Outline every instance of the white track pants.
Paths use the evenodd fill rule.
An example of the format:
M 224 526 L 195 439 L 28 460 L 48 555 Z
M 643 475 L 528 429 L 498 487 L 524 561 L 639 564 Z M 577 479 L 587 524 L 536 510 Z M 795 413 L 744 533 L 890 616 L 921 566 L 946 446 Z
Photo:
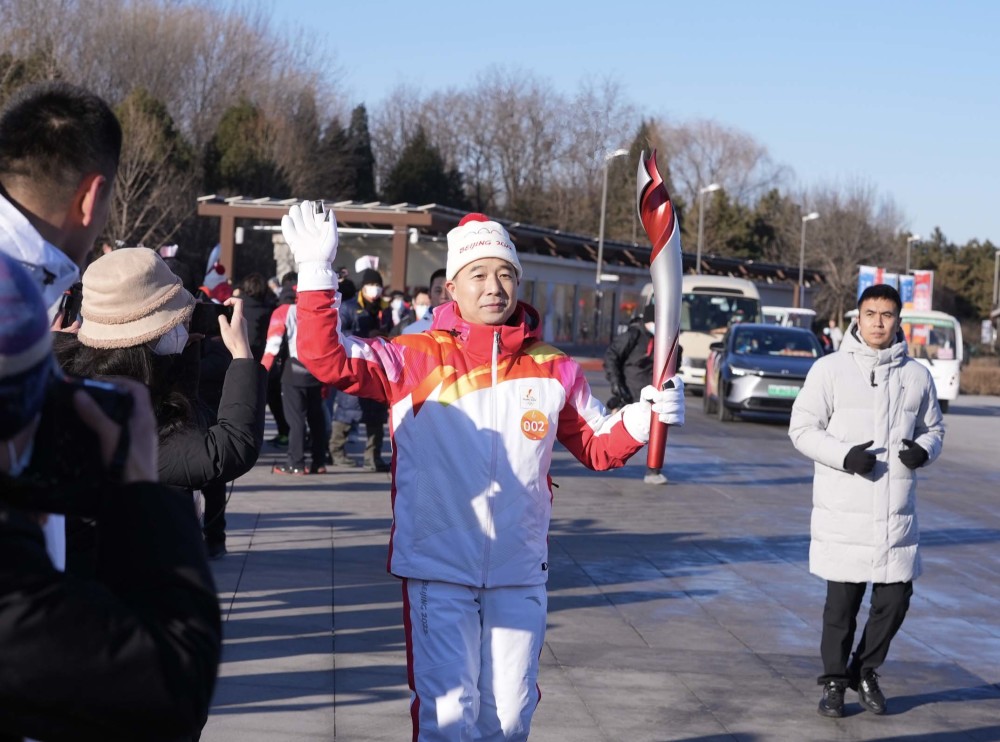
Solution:
M 541 696 L 537 684 L 539 658 L 544 639 L 547 604 L 546 586 L 479 589 L 446 583 L 403 579 L 403 595 L 409 684 L 413 694 L 411 705 L 414 742 L 527 741 L 531 718 Z

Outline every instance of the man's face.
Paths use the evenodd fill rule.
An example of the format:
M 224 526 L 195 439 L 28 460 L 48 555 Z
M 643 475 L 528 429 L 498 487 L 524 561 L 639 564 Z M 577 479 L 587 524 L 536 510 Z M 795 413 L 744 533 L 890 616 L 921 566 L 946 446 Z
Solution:
M 431 306 L 435 308 L 450 300 L 446 287 L 446 278 L 443 276 L 439 276 L 432 281 L 430 288 L 430 298 Z
M 426 292 L 420 292 L 415 295 L 412 302 L 412 306 L 415 314 L 418 319 L 421 319 L 428 315 L 431 308 L 431 300 L 429 294 Z
M 518 283 L 516 271 L 510 263 L 499 258 L 485 258 L 473 262 L 462 268 L 452 281 L 446 282 L 446 287 L 458 305 L 462 317 L 471 323 L 489 325 L 503 325 L 512 315 L 516 307 L 516 298 Z
M 868 346 L 877 349 L 887 349 L 894 343 L 899 324 L 899 314 L 894 302 L 882 298 L 866 299 L 859 308 L 858 324 L 860 333 L 862 338 Z

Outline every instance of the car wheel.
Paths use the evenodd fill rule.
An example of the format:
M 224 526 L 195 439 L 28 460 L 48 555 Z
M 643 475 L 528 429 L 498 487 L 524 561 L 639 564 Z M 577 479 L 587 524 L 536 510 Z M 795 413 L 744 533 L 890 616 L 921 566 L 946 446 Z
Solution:
M 725 403 L 726 394 L 721 382 L 718 387 L 718 391 L 719 395 L 717 401 L 717 405 L 716 410 L 719 421 L 724 422 L 732 422 L 735 416 L 727 407 Z
M 949 408 L 949 400 L 939 400 L 939 405 L 942 413 L 947 413 Z

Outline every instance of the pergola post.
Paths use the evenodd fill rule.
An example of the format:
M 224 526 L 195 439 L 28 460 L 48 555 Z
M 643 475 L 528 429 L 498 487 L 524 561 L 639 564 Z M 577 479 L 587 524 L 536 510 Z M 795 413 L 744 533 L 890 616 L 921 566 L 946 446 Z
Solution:
M 224 214 L 221 216 L 220 233 L 219 241 L 221 246 L 220 257 L 220 261 L 231 278 L 234 274 L 235 227 L 235 217 L 231 214 Z
M 392 243 L 392 259 L 391 263 L 392 279 L 392 288 L 405 291 L 408 253 L 408 227 L 398 225 L 393 228 Z

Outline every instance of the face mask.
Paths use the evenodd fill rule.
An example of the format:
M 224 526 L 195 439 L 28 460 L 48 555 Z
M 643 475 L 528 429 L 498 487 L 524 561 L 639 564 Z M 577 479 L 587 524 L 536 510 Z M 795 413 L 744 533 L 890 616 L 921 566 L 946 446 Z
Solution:
M 375 285 L 367 285 L 363 287 L 362 291 L 364 298 L 370 301 L 377 300 L 382 294 L 382 287 Z
M 423 319 L 426 315 L 430 307 L 427 305 L 413 305 L 414 312 L 417 319 Z
M 166 334 L 160 337 L 152 352 L 156 355 L 162 356 L 179 354 L 183 351 L 187 344 L 189 336 L 188 332 L 183 324 L 179 324 Z
M 32 457 L 34 439 L 30 438 L 20 458 L 17 460 L 15 447 L 12 440 L 7 440 L 7 445 L 9 465 L 8 475 L 12 478 L 17 478 L 27 467 Z
M 645 322 L 645 327 L 650 334 L 655 334 L 655 323 L 653 322 L 647 322 L 646 324 Z
M 395 310 L 401 309 L 403 303 L 402 299 L 393 299 L 391 303 L 391 307 Z

